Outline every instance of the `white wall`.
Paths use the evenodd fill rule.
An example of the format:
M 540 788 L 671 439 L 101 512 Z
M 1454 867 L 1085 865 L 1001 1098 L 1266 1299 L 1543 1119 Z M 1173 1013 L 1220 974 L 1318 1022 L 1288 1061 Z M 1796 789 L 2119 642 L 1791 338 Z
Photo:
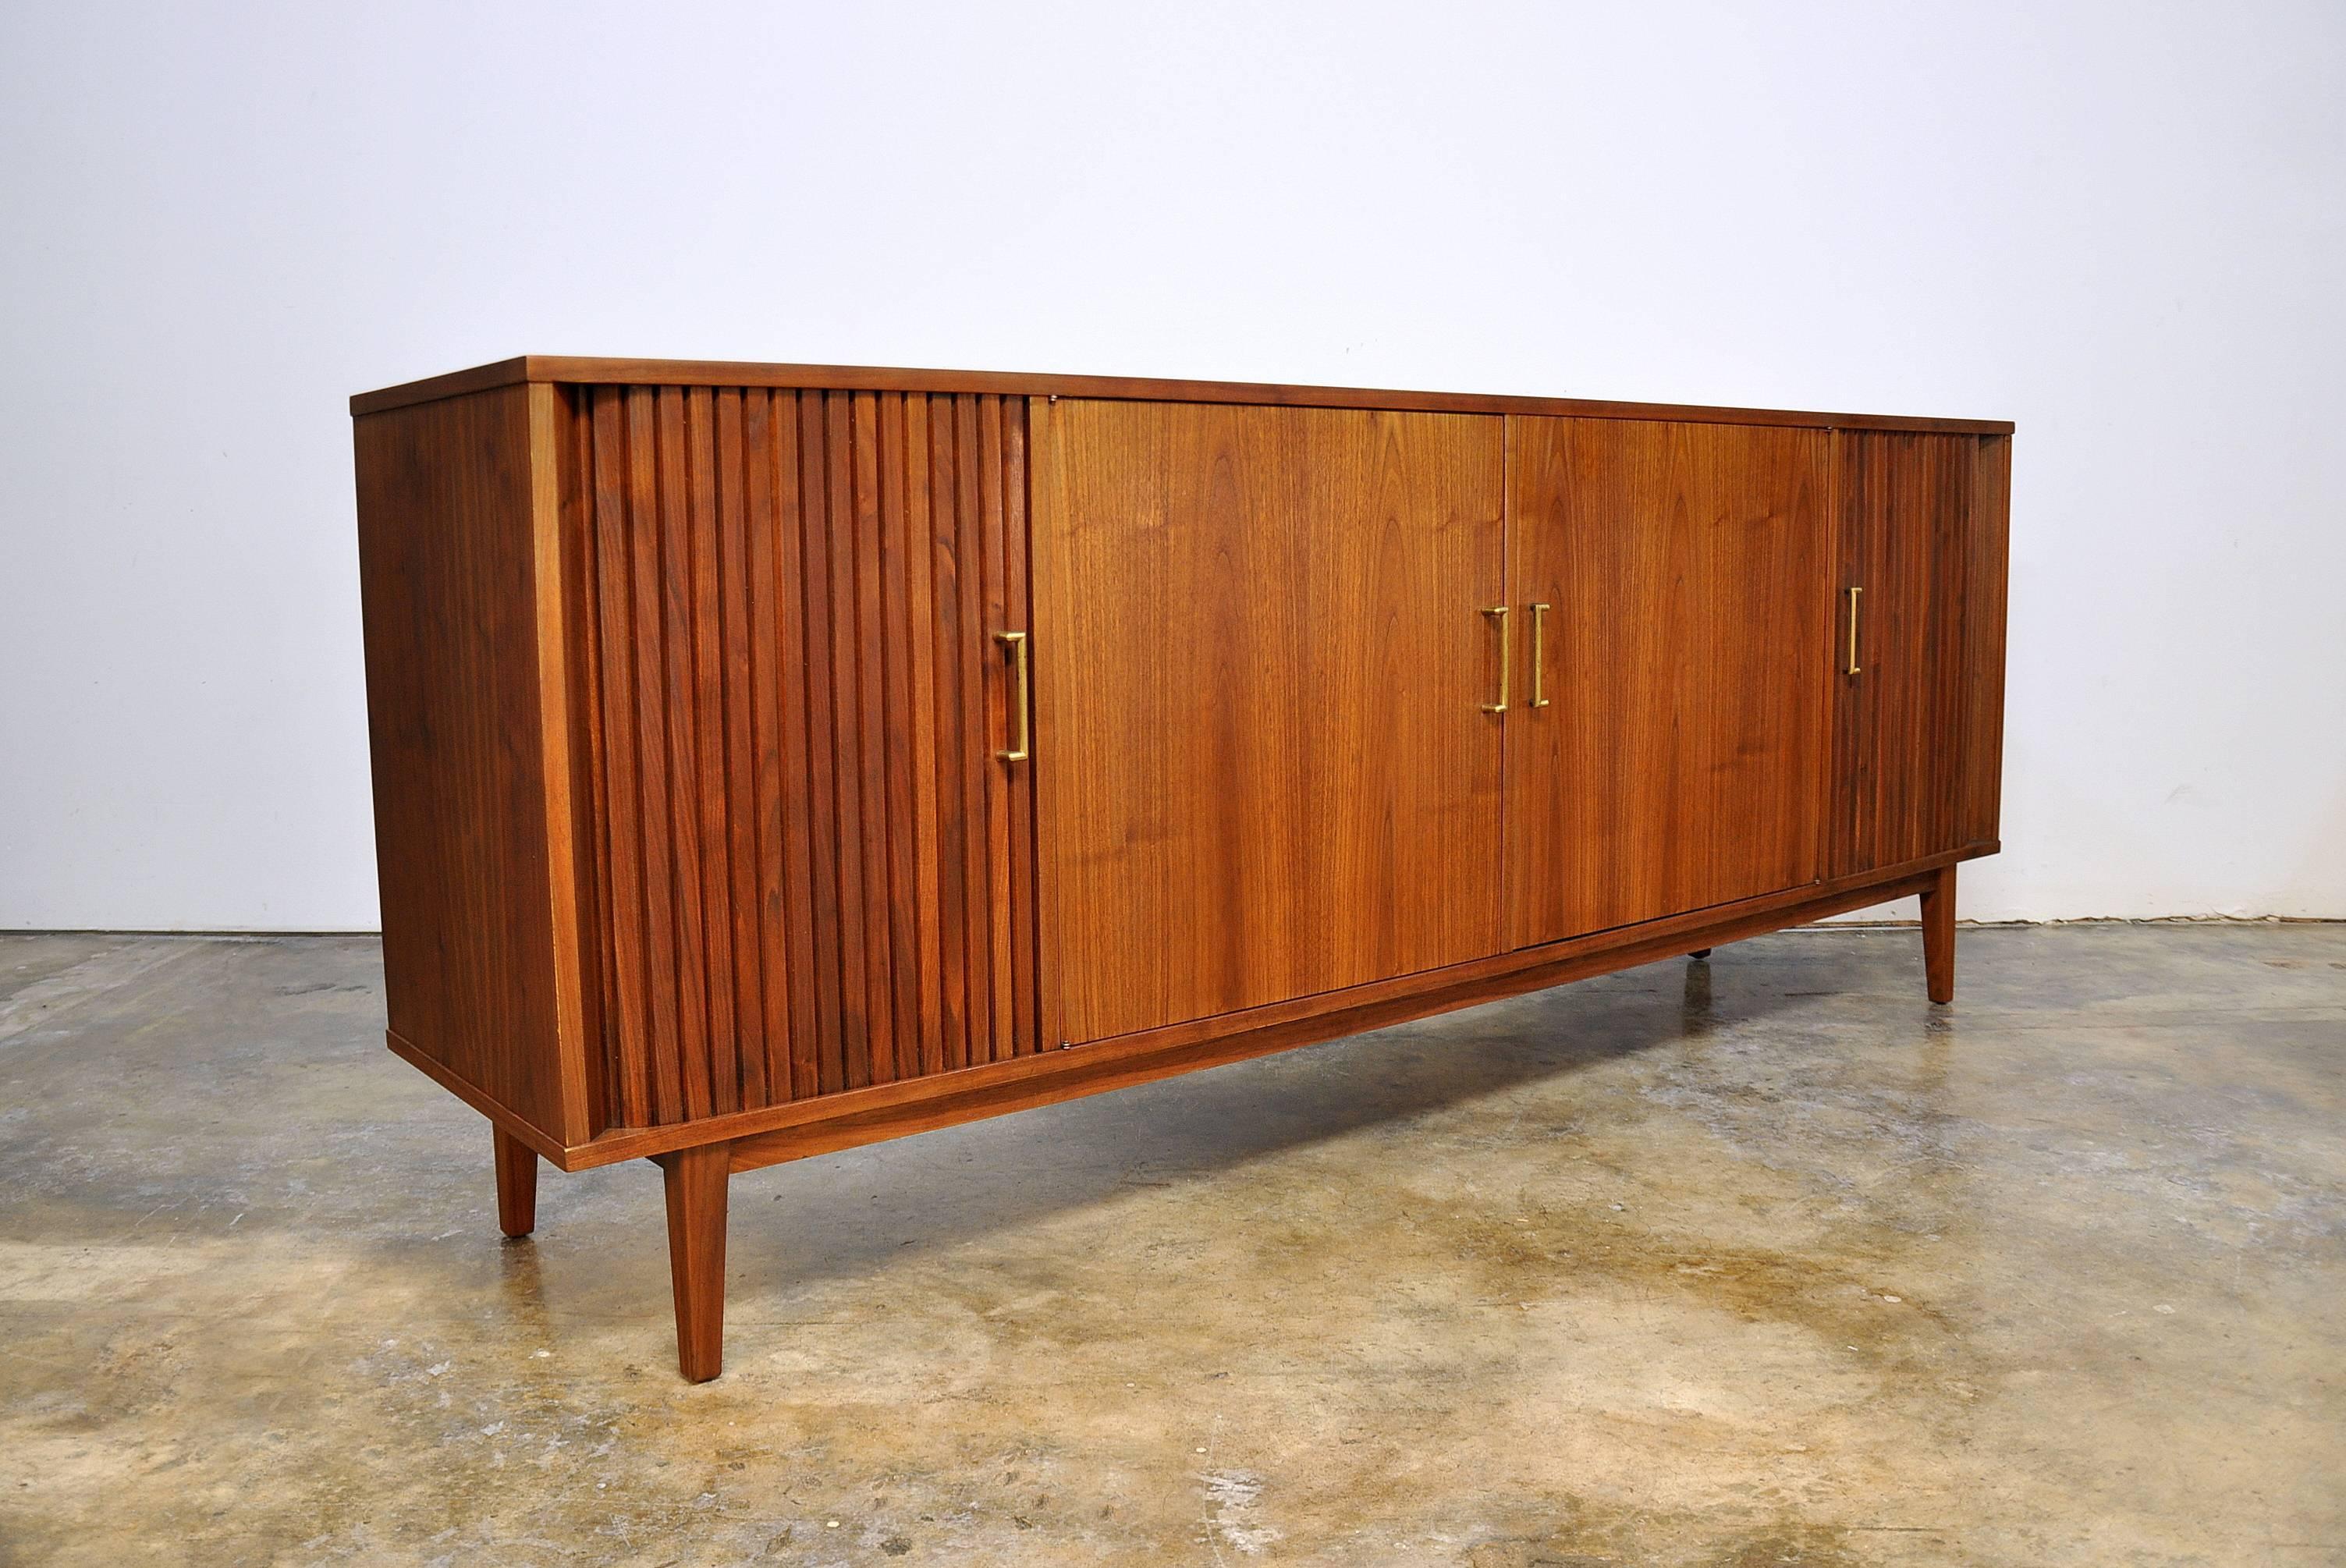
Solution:
M 2015 418 L 2007 853 L 1965 874 L 1967 915 L 2346 914 L 2346 10 L 2331 0 L 2249 5 L 1330 5 L 494 6 L 404 2 L 393 6 L 8 6 L 0 36 L 0 926 L 368 928 L 375 920 L 345 398 L 352 392 L 525 351 L 780 359 L 1296 381 Z

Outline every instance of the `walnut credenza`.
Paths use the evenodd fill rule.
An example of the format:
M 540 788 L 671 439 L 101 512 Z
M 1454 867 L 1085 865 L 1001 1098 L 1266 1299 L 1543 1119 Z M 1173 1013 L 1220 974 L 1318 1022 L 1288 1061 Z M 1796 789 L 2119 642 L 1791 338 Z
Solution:
M 1955 863 L 1997 850 L 2010 424 L 1440 394 L 964 372 L 526 357 L 353 399 L 365 643 L 391 1048 L 492 1119 L 503 1228 L 531 1231 L 539 1157 L 569 1171 L 647 1156 L 664 1166 L 681 1367 L 695 1380 L 719 1369 L 727 1183 L 732 1173 L 1273 1052 L 1920 893 L 1929 996 L 1952 996 Z

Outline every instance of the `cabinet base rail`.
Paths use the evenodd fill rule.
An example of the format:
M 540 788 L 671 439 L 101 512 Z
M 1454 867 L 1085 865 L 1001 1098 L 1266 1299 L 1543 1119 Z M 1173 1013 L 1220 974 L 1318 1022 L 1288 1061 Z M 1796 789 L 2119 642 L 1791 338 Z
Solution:
M 500 1225 L 507 1237 L 525 1237 L 534 1227 L 539 1156 L 566 1170 L 648 1156 L 664 1172 L 679 1368 L 688 1381 L 709 1381 L 721 1370 L 728 1185 L 735 1173 L 1127 1086 L 1321 1042 L 1670 957 L 1708 953 L 1711 947 L 1912 894 L 1920 894 L 1927 995 L 1936 1004 L 1953 997 L 1956 860 L 1993 851 L 1984 845 L 1880 879 L 1812 886 L 1795 896 L 1757 900 L 1455 967 L 1017 1061 L 866 1091 L 796 1107 L 797 1122 L 725 1135 L 740 1115 L 670 1128 L 629 1131 L 572 1148 L 549 1147 L 469 1084 L 447 1084 L 493 1117 Z M 448 1083 L 447 1075 L 393 1037 L 393 1049 Z

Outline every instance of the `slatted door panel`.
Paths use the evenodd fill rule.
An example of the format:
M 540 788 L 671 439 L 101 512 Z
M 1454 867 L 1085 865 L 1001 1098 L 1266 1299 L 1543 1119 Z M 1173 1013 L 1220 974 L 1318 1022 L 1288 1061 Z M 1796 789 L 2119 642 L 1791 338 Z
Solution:
M 620 1127 L 666 1125 L 1025 1055 L 1037 1046 L 1031 769 L 997 759 L 1010 720 L 1005 667 L 993 633 L 1027 626 L 1025 403 L 993 396 L 617 386 L 571 388 L 566 476 L 586 677 L 579 721 L 590 797 L 588 993 L 599 998 L 608 1120 Z
M 1993 518 L 1977 507 L 1981 442 L 1973 436 L 1843 431 L 1836 437 L 1841 511 L 1841 600 L 1835 617 L 1835 829 L 1830 869 L 1836 875 L 1892 867 L 1993 836 L 2001 709 L 2003 560 L 2000 469 L 1996 473 Z M 1852 675 L 1849 588 L 1858 587 Z

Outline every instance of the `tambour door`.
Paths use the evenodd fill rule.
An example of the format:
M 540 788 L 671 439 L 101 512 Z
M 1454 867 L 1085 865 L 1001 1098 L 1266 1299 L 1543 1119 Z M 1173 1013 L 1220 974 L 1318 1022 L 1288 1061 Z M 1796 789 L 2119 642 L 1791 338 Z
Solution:
M 2003 700 L 2008 437 L 1851 431 L 1836 435 L 1841 514 L 1840 603 L 1836 608 L 1834 833 L 1827 860 L 1831 874 L 1861 873 L 1996 840 Z
M 1017 397 L 598 385 L 565 389 L 562 480 L 576 657 L 582 946 L 590 1039 L 601 1042 L 600 1121 L 613 1126 L 663 1125 L 1025 1055 L 1037 1049 L 1032 772 L 1020 749 L 1018 634 L 1026 631 L 1025 401 Z
M 1078 1044 L 1470 960 L 1497 951 L 1502 716 L 1485 711 L 1501 679 L 1494 620 L 1504 575 L 1502 421 L 1496 416 L 1062 399 L 1034 403 L 1037 736 L 1055 1037 Z
M 1527 946 L 1804 885 L 1820 877 L 1829 795 L 1827 713 L 1833 575 L 1827 431 L 1756 425 L 1510 416 L 1511 588 L 1524 670 L 1521 703 L 1507 716 L 1507 891 L 1511 943 Z

